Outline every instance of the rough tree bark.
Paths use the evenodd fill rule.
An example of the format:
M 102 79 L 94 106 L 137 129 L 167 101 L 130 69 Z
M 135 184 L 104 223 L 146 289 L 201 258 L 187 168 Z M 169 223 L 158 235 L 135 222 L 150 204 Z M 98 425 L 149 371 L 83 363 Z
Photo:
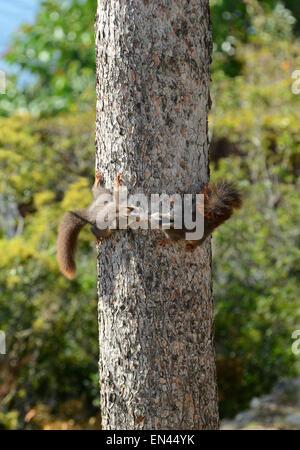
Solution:
M 104 429 L 218 429 L 217 389 L 213 338 L 213 309 L 211 271 L 211 253 L 209 240 L 193 253 L 185 252 L 185 246 L 159 243 L 158 234 L 151 230 L 136 232 L 121 231 L 98 247 L 100 363 L 99 363 L 101 394 L 102 422 Z M 95 23 L 97 78 L 97 112 L 96 127 L 97 167 L 104 175 L 107 185 L 112 185 L 117 172 L 121 171 L 131 192 L 139 188 L 145 193 L 160 193 L 197 192 L 208 180 L 208 155 L 207 114 L 209 102 L 210 63 L 212 42 L 208 0 L 99 0 Z

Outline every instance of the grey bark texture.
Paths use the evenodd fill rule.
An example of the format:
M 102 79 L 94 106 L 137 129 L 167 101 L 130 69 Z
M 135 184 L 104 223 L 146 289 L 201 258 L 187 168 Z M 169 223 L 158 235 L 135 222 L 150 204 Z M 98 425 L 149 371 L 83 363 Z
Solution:
M 192 253 L 187 252 L 184 245 L 160 242 L 161 235 L 153 230 L 133 232 L 124 230 L 98 246 L 99 333 L 100 351 L 99 371 L 100 377 L 102 423 L 103 429 L 218 429 L 217 389 L 213 335 L 213 311 L 210 239 Z M 208 108 L 211 52 L 212 42 L 208 0 L 99 0 L 95 22 L 97 111 L 96 126 L 96 166 L 103 174 L 107 185 L 112 186 L 117 172 L 122 172 L 129 192 L 160 193 L 197 193 L 209 177 L 208 159 L 207 114 Z

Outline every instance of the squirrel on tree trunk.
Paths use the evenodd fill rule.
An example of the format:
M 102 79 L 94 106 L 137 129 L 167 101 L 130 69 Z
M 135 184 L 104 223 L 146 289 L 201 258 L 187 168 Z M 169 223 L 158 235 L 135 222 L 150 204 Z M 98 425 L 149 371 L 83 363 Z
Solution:
M 136 206 L 128 206 L 127 203 L 123 204 L 119 197 L 120 187 L 122 180 L 121 174 L 117 175 L 113 193 L 101 185 L 102 175 L 96 171 L 95 180 L 92 190 L 94 200 L 88 208 L 69 211 L 64 215 L 58 229 L 57 252 L 58 263 L 61 271 L 67 278 L 73 279 L 76 274 L 75 254 L 78 236 L 82 228 L 87 224 L 91 224 L 91 230 L 99 243 L 111 236 L 112 232 L 116 231 L 121 220 L 126 220 L 129 226 L 131 217 L 135 222 L 140 212 Z M 234 210 L 240 208 L 242 203 L 241 196 L 234 184 L 227 182 L 219 182 L 214 184 L 208 183 L 200 192 L 204 197 L 204 205 L 197 201 L 193 203 L 193 207 L 203 216 L 204 226 L 203 236 L 197 240 L 187 241 L 186 251 L 192 251 L 198 246 L 202 244 L 206 238 L 216 228 L 230 218 Z M 163 216 L 159 215 L 159 224 L 169 240 L 173 242 L 184 241 L 188 230 L 184 226 L 180 229 L 174 229 L 174 218 L 169 214 L 170 229 L 163 228 Z M 151 216 L 146 219 L 151 224 Z M 99 220 L 99 212 L 103 218 Z

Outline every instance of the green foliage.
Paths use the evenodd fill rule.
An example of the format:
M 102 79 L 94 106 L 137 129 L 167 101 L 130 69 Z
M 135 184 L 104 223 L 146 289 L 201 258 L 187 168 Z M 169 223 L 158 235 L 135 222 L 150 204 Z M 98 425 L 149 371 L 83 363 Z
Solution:
M 19 109 L 25 109 L 34 114 L 54 114 L 59 112 L 72 110 L 72 106 L 76 104 L 82 109 L 89 109 L 94 101 L 95 67 L 94 32 L 94 19 L 97 4 L 97 0 L 43 0 L 34 24 L 24 26 L 14 34 L 10 49 L 6 56 L 7 62 L 19 65 L 21 70 L 27 70 L 34 75 L 34 80 L 23 90 L 17 87 L 14 79 L 10 80 L 7 87 L 7 98 L 0 99 L 0 113 L 5 114 L 11 113 L 12 104 Z
M 243 62 L 243 73 L 233 81 L 220 73 L 215 73 L 214 94 L 217 105 L 213 115 L 215 138 L 226 136 L 238 151 L 223 159 L 218 159 L 212 178 L 228 178 L 239 182 L 245 197 L 244 206 L 240 212 L 214 235 L 214 289 L 216 304 L 216 335 L 222 414 L 229 415 L 246 406 L 251 398 L 268 392 L 279 377 L 295 375 L 297 369 L 295 356 L 291 353 L 292 333 L 300 323 L 300 290 L 298 281 L 300 273 L 299 224 L 300 203 L 299 198 L 299 125 L 300 121 L 299 98 L 291 93 L 291 73 L 300 63 L 299 43 L 272 39 L 266 30 L 277 12 L 270 17 L 260 17 L 253 20 L 261 26 L 260 33 L 238 49 L 238 56 Z
M 1 398 L 3 426 L 15 428 L 16 415 L 9 415 L 15 410 L 21 412 L 40 399 L 54 407 L 65 398 L 85 395 L 90 406 L 97 396 L 94 376 L 97 372 L 97 306 L 95 280 L 96 276 L 94 246 L 89 231 L 82 233 L 79 249 L 81 254 L 78 279 L 72 282 L 67 281 L 59 272 L 56 260 L 56 241 L 58 221 L 65 210 L 74 207 L 85 207 L 91 201 L 90 182 L 85 176 L 93 172 L 93 150 L 92 125 L 95 113 L 80 114 L 32 122 L 31 116 L 14 116 L 0 120 L 0 146 L 1 150 L 0 167 L 5 176 L 1 180 L 0 193 L 25 206 L 31 205 L 30 211 L 24 207 L 24 218 L 17 213 L 13 216 L 15 236 L 9 239 L 4 235 L 0 241 L 1 260 L 0 271 L 1 299 L 0 303 L 1 329 L 6 332 L 8 353 L 1 372 Z M 19 425 L 23 423 L 25 417 L 20 414 Z
M 252 36 L 261 39 L 263 33 L 269 39 L 287 38 L 287 35 L 290 35 L 295 24 L 299 27 L 300 19 L 300 14 L 294 17 L 288 9 L 284 5 L 292 3 L 288 1 L 268 0 L 211 0 L 211 12 L 213 28 L 214 42 L 214 54 L 212 67 L 213 72 L 221 70 L 228 76 L 235 77 L 241 73 L 243 66 L 243 59 L 237 54 L 237 50 L 241 44 L 248 43 Z M 264 31 L 262 27 L 262 22 L 266 26 Z M 297 22 L 295 17 L 299 18 Z

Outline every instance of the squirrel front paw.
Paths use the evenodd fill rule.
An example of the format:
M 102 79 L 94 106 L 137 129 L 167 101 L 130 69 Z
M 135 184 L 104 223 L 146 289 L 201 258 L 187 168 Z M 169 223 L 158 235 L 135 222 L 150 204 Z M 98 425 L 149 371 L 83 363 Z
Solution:
M 101 182 L 103 178 L 103 176 L 97 169 L 95 172 L 95 176 L 94 187 L 98 187 Z

